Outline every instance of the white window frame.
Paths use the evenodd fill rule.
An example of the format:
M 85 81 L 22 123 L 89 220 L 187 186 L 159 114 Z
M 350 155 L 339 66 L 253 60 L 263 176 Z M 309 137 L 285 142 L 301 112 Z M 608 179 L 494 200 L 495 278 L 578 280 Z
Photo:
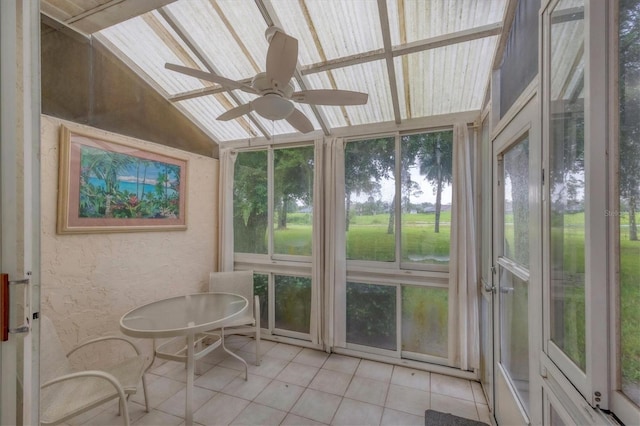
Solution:
M 608 393 L 608 353 L 601 349 L 610 347 L 608 331 L 607 256 L 602 255 L 602 242 L 608 240 L 606 218 L 603 213 L 607 207 L 608 198 L 607 157 L 607 145 L 597 141 L 607 140 L 607 103 L 601 100 L 607 99 L 606 91 L 608 86 L 606 65 L 607 37 L 607 3 L 596 0 L 585 0 L 584 23 L 585 51 L 585 113 L 585 223 L 585 334 L 586 372 L 584 372 L 551 341 L 550 254 L 548 245 L 550 238 L 549 185 L 545 183 L 543 218 L 543 243 L 545 247 L 543 259 L 543 289 L 545 296 L 543 307 L 544 332 L 542 361 L 556 365 L 558 369 L 546 369 L 546 374 L 551 374 L 556 382 L 563 378 L 557 376 L 558 372 L 565 376 L 591 406 L 609 410 Z M 543 100 L 542 105 L 543 139 L 545 181 L 549 182 L 550 118 L 550 16 L 559 0 L 548 2 L 542 14 L 543 24 L 542 86 Z M 574 403 L 579 407 L 580 401 L 571 396 Z
M 275 254 L 274 248 L 274 150 L 307 147 L 314 147 L 316 142 L 307 140 L 292 143 L 264 145 L 253 148 L 237 148 L 238 154 L 249 152 L 266 151 L 267 155 L 267 185 L 268 190 L 267 207 L 268 211 L 267 242 L 267 254 L 234 252 L 234 269 L 239 270 L 251 269 L 258 274 L 268 275 L 268 292 L 269 322 L 261 327 L 263 337 L 283 342 L 312 347 L 317 349 L 321 347 L 321 343 L 318 337 L 318 326 L 315 313 L 321 308 L 320 294 L 321 290 L 321 283 L 316 280 L 313 271 L 313 250 L 311 256 Z M 304 333 L 281 329 L 275 327 L 275 284 L 274 275 L 282 275 L 307 278 L 311 279 L 311 298 L 310 333 Z M 314 159 L 314 180 L 320 178 L 318 167 L 318 159 Z M 321 204 L 314 200 L 313 207 L 313 215 L 318 215 Z M 312 241 L 312 246 L 315 250 L 315 241 Z M 312 232 L 313 239 L 317 232 Z
M 401 257 L 402 240 L 401 231 L 401 203 L 396 201 L 394 230 L 396 237 L 394 262 L 385 262 L 358 260 L 346 260 L 346 276 L 344 282 L 336 282 L 334 311 L 335 315 L 335 345 L 339 352 L 341 347 L 354 355 L 370 354 L 388 359 L 402 360 L 406 362 L 416 361 L 451 367 L 455 365 L 455 346 L 457 342 L 457 330 L 451 326 L 451 311 L 449 317 L 447 330 L 448 346 L 448 353 L 446 358 L 402 350 L 402 285 L 410 286 L 445 289 L 449 290 L 449 312 L 453 297 L 449 283 L 449 265 L 432 265 L 410 262 L 402 262 Z M 396 350 L 389 350 L 350 343 L 346 342 L 346 288 L 347 282 L 392 286 L 396 286 Z M 394 142 L 395 168 L 394 173 L 396 197 L 401 198 L 401 180 L 398 175 L 401 171 L 401 151 L 402 137 L 408 135 L 446 131 L 453 131 L 452 126 L 447 125 L 423 129 L 413 129 L 409 131 L 377 134 L 348 137 L 344 141 L 345 150 L 347 143 L 382 138 L 393 138 Z M 336 188 L 336 200 L 345 200 L 344 186 Z M 345 212 L 343 207 L 334 213 L 338 216 L 338 223 L 345 223 Z M 336 253 L 343 253 L 346 259 L 346 246 L 337 248 Z M 345 164 L 339 165 L 339 172 L 344 176 Z
M 611 266 L 608 273 L 610 307 L 609 326 L 609 333 L 613 338 L 609 355 L 611 362 L 609 373 L 611 378 L 610 383 L 610 409 L 620 419 L 627 424 L 632 424 L 640 419 L 640 407 L 625 396 L 621 390 L 621 379 L 618 373 L 620 366 L 620 353 L 619 338 L 620 334 L 619 307 L 620 288 L 619 273 L 619 246 L 620 242 L 619 229 L 619 216 L 615 215 L 609 218 L 608 226 L 609 238 L 609 261 Z M 609 210 L 617 211 L 619 207 L 619 185 L 617 174 L 619 167 L 619 104 L 617 78 L 619 72 L 618 61 L 619 41 L 618 37 L 619 15 L 619 0 L 614 0 L 608 3 L 608 19 L 609 25 L 608 38 L 609 54 L 608 58 L 610 78 L 608 84 L 610 109 L 608 117 L 610 122 L 608 139 L 610 156 L 608 160 L 610 185 L 611 190 L 609 194 Z

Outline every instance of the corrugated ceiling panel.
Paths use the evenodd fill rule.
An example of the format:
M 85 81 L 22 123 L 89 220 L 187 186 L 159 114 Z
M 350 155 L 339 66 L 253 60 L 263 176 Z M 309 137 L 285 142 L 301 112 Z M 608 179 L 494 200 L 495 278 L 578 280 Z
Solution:
M 425 39 L 450 33 L 498 22 L 502 20 L 507 0 L 386 0 L 389 12 L 392 44 L 397 45 Z M 404 13 L 400 14 L 400 7 L 404 8 Z M 402 32 L 404 32 L 404 41 Z
M 375 0 L 340 1 L 308 0 L 301 2 L 297 0 L 277 0 L 272 3 L 285 32 L 298 39 L 299 43 L 299 61 L 302 65 L 306 65 L 345 56 L 382 48 L 383 44 L 377 5 Z M 317 48 L 307 20 L 311 22 L 315 29 L 315 33 L 326 58 L 323 58 Z
M 340 108 L 334 107 L 321 107 L 317 107 L 320 109 L 326 118 L 330 127 L 343 127 L 347 125 L 347 122 L 344 117 Z M 331 89 L 333 88 L 326 72 L 320 73 L 312 74 L 305 76 L 305 80 L 308 82 L 307 89 Z M 346 89 L 342 87 L 337 87 L 340 89 Z
M 104 30 L 99 33 L 104 36 L 137 65 L 170 95 L 200 88 L 205 87 L 203 83 L 197 79 L 167 70 L 164 66 L 166 62 L 184 64 L 182 60 L 169 48 L 152 28 L 144 21 L 143 17 L 137 17 L 130 20 Z M 192 60 L 198 63 L 197 59 L 191 56 Z
M 367 104 L 360 106 L 344 106 L 351 125 L 355 125 L 389 121 L 394 119 L 389 82 L 385 61 L 374 61 L 357 65 L 336 69 L 331 71 L 336 82 L 338 89 L 349 90 L 368 93 L 369 97 Z M 332 118 L 342 114 L 340 107 L 330 106 L 323 106 L 322 108 L 326 113 L 332 127 L 340 127 L 340 122 L 333 122 Z
M 220 75 L 235 80 L 253 77 L 260 70 L 264 68 L 265 57 L 268 45 L 264 37 L 264 32 L 266 25 L 261 17 L 251 16 L 251 11 L 257 11 L 255 4 L 244 1 L 235 2 L 235 13 L 245 14 L 246 18 L 242 21 L 234 18 L 234 14 L 227 14 L 229 7 L 223 9 L 223 3 L 216 4 L 220 7 L 216 10 L 209 0 L 191 0 L 175 2 L 167 6 L 168 10 L 173 14 L 181 25 L 188 30 L 190 35 L 210 62 L 215 66 Z M 227 27 L 224 21 L 228 21 L 240 40 L 241 44 L 237 42 Z M 255 65 L 260 66 L 259 70 L 255 69 Z
M 248 119 L 244 119 L 244 128 L 240 120 L 220 121 L 215 119 L 227 110 L 212 95 L 203 97 L 191 99 L 179 102 L 184 108 L 192 114 L 195 119 L 211 132 L 218 141 L 241 139 L 261 135 L 250 123 Z M 247 130 L 247 126 L 251 128 L 252 134 Z
M 406 88 L 404 78 L 398 78 L 398 91 L 403 115 L 402 119 L 414 118 L 480 109 L 489 75 L 493 55 L 498 37 L 495 36 L 407 55 L 407 66 L 408 84 Z M 402 57 L 395 57 L 396 76 L 404 75 Z

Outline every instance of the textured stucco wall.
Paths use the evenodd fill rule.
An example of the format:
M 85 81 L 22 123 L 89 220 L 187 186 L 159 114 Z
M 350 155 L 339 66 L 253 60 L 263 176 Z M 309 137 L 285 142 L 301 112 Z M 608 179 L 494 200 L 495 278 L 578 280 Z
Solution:
M 76 129 L 90 129 L 43 115 L 42 122 L 41 237 L 42 313 L 50 317 L 55 325 L 64 347 L 68 348 L 87 338 L 110 334 L 119 334 L 119 319 L 127 311 L 142 304 L 162 298 L 206 290 L 208 275 L 215 267 L 217 227 L 218 160 L 123 136 L 96 129 L 91 129 L 95 134 L 151 148 L 157 151 L 188 159 L 187 231 L 56 235 L 58 168 L 58 144 L 60 123 Z M 80 359 L 105 358 L 114 355 L 102 349 L 91 354 L 80 355 Z M 151 341 L 138 340 L 146 351 L 151 351 Z

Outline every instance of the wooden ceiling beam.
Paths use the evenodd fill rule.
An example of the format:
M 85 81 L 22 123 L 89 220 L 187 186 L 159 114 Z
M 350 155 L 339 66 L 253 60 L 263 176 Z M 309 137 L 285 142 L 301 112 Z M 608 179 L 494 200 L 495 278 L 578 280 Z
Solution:
M 219 75 L 219 71 L 211 62 L 204 53 L 201 48 L 192 38 L 178 21 L 168 8 L 164 7 L 158 10 L 160 14 L 187 46 L 207 69 L 211 74 Z M 216 98 L 226 109 L 231 109 L 244 103 L 232 91 L 216 92 L 211 92 Z M 262 126 L 253 113 L 250 113 L 245 116 L 257 127 L 264 137 L 268 139 L 271 137 L 268 131 Z M 257 136 L 245 117 L 240 117 L 236 119 L 246 132 L 253 137 Z M 185 100 L 185 98 L 179 99 L 176 96 L 169 99 L 173 102 L 180 100 Z M 235 102 L 234 106 L 225 96 L 224 92 Z M 198 96 L 190 96 L 193 98 Z M 221 90 L 221 88 L 216 89 Z
M 394 61 L 392 51 L 391 37 L 389 25 L 389 20 L 386 0 L 377 0 L 381 29 L 382 31 L 383 43 L 385 54 L 385 59 L 389 80 L 389 86 L 391 94 L 395 123 L 400 125 L 401 121 L 401 117 L 399 105 L 399 98 L 397 84 L 397 79 L 395 71 Z

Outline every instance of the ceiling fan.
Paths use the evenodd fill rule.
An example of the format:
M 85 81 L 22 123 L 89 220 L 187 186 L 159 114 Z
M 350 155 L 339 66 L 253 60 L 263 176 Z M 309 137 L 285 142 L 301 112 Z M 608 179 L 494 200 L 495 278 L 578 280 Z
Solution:
M 216 120 L 227 121 L 254 111 L 266 119 L 275 120 L 285 119 L 295 128 L 304 134 L 313 130 L 313 126 L 309 119 L 298 109 L 294 105 L 292 101 L 300 103 L 323 105 L 358 105 L 367 104 L 368 94 L 364 93 L 344 90 L 306 90 L 295 92 L 291 80 L 296 69 L 298 50 L 298 40 L 284 33 L 282 29 L 272 26 L 266 30 L 265 35 L 269 44 L 266 61 L 266 72 L 258 73 L 252 80 L 250 85 L 197 69 L 169 63 L 165 63 L 165 68 L 180 73 L 219 84 L 228 91 L 237 89 L 259 96 L 250 102 L 231 109 L 219 116 Z

